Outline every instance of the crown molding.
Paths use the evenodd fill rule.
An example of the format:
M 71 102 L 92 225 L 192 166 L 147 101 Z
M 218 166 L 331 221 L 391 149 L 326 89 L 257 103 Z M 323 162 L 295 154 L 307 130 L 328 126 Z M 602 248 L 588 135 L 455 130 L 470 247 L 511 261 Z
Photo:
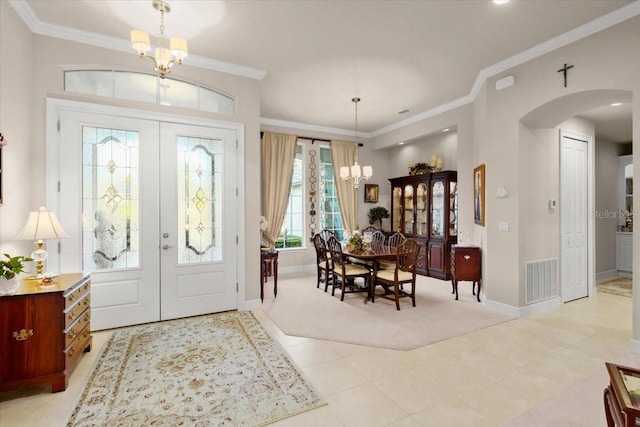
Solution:
M 11 5 L 30 30 L 34 34 L 76 42 L 137 55 L 137 53 L 131 49 L 129 41 L 124 39 L 107 36 L 101 34 L 85 31 L 78 30 L 45 22 L 40 21 L 31 8 L 25 0 L 8 0 Z M 263 80 L 267 73 L 266 71 L 250 67 L 240 65 L 196 55 L 189 55 L 187 65 L 259 80 Z
M 322 132 L 340 135 L 355 137 L 355 131 L 337 128 L 334 128 L 304 123 L 269 118 L 261 117 L 260 122 L 261 125 L 268 125 L 299 130 L 318 132 Z M 374 135 L 370 133 L 358 131 L 358 137 L 370 138 Z

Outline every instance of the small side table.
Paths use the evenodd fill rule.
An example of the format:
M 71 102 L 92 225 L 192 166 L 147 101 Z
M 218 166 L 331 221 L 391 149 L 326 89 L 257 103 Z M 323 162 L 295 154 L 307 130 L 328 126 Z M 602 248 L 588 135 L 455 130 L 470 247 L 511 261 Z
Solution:
M 278 251 L 274 250 L 269 250 L 261 249 L 261 284 L 260 282 L 261 290 L 261 301 L 264 301 L 264 285 L 267 280 L 267 276 L 273 276 L 274 280 L 274 297 L 277 297 L 278 264 Z
M 456 295 L 455 299 L 458 300 L 458 281 L 473 281 L 472 291 L 475 296 L 475 285 L 478 284 L 477 295 L 477 301 L 480 302 L 481 280 L 481 255 L 480 248 L 476 246 L 466 246 L 452 245 L 451 252 L 452 293 Z
M 604 401 L 606 421 L 608 427 L 635 427 L 638 419 L 640 419 L 640 370 L 610 363 L 605 363 L 610 379 L 610 385 L 604 389 Z

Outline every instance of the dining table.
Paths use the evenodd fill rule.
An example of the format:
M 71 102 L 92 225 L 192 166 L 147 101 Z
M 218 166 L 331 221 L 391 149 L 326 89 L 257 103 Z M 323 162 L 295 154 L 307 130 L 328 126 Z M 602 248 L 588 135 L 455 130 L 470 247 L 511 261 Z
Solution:
M 356 250 L 349 249 L 347 244 L 343 249 L 343 254 L 351 259 L 356 259 L 370 264 L 373 270 L 369 282 L 369 291 L 367 296 L 364 301 L 365 303 L 372 297 L 378 270 L 380 265 L 380 261 L 389 260 L 395 260 L 397 251 L 395 247 L 391 247 L 384 245 L 377 245 L 367 245 L 364 249 Z

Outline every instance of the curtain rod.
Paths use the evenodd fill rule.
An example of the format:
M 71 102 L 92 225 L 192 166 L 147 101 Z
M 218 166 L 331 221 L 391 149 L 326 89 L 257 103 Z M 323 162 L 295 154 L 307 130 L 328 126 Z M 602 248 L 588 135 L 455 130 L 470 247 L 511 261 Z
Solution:
M 306 136 L 293 135 L 295 136 L 299 139 L 304 139 L 311 140 L 312 145 L 315 141 L 324 142 L 330 143 L 332 141 L 331 140 L 320 138 L 304 137 Z M 260 138 L 262 138 L 264 133 L 262 130 L 260 133 Z M 358 146 L 361 147 L 364 145 L 362 143 L 358 143 Z

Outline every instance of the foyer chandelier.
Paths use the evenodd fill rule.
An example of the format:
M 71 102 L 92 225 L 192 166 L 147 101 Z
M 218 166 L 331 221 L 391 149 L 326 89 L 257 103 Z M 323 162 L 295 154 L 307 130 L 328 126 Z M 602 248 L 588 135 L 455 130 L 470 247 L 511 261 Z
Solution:
M 185 39 L 177 37 L 171 37 L 169 41 L 169 48 L 167 48 L 164 23 L 164 14 L 171 11 L 169 4 L 162 0 L 153 0 L 152 3 L 153 8 L 159 11 L 161 16 L 160 23 L 160 46 L 155 49 L 155 56 L 146 55 L 151 49 L 149 33 L 142 30 L 131 30 L 131 44 L 133 49 L 137 51 L 140 57 L 151 59 L 154 63 L 154 68 L 160 78 L 164 78 L 171 71 L 171 67 L 176 63 L 180 65 L 183 63 L 183 59 L 188 56 L 187 43 Z
M 358 97 L 353 97 L 352 101 L 355 105 L 355 160 L 353 166 L 342 166 L 340 169 L 340 176 L 345 181 L 352 180 L 354 188 L 358 190 L 361 180 L 369 180 L 372 176 L 372 166 L 367 166 L 361 167 L 358 162 L 358 142 L 357 138 L 358 130 L 358 103 L 362 100 Z

